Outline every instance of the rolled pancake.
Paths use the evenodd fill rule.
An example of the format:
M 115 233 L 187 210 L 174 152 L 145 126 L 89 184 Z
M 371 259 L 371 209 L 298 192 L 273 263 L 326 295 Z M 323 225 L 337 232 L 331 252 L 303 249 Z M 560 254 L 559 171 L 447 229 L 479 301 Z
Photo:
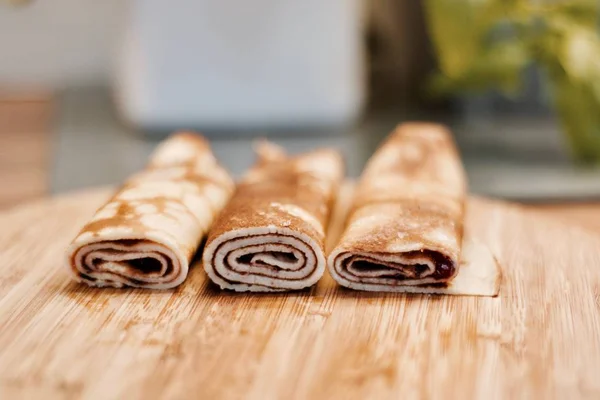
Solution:
M 357 290 L 399 292 L 482 295 L 496 295 L 499 287 L 499 269 L 493 256 L 486 247 L 469 238 L 463 238 L 467 189 L 465 175 L 450 132 L 441 125 L 421 123 L 401 124 L 370 159 L 358 183 L 353 190 L 345 219 L 346 225 L 340 238 L 328 257 L 328 266 L 333 278 L 343 286 Z
M 143 171 L 129 179 L 117 193 L 104 206 L 99 209 L 88 224 L 84 226 L 67 250 L 67 267 L 74 279 L 96 287 L 121 287 L 126 286 L 156 289 L 168 289 L 178 286 L 186 279 L 190 262 L 217 214 L 224 206 L 234 190 L 234 182 L 226 171 L 218 165 L 206 140 L 201 136 L 189 133 L 180 133 L 170 137 L 158 147 L 147 166 Z
M 238 291 L 270 292 L 300 289 L 314 285 L 323 275 L 326 264 L 324 245 L 329 216 L 343 175 L 343 162 L 338 152 L 326 149 L 318 150 L 293 157 L 287 156 L 282 149 L 265 142 L 258 149 L 259 161 L 243 178 L 239 184 L 234 195 L 211 229 L 203 257 L 203 265 L 210 279 L 222 288 Z

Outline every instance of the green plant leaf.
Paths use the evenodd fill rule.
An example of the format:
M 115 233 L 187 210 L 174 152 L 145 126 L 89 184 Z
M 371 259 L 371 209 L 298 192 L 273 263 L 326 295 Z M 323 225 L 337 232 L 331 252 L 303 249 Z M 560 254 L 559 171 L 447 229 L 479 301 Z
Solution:
M 565 74 L 556 71 L 560 69 L 555 69 L 550 75 L 554 91 L 554 101 L 564 131 L 568 138 L 575 156 L 580 160 L 587 163 L 600 161 L 600 97 L 598 97 L 598 88 L 583 82 L 574 81 Z
M 527 50 L 523 43 L 516 41 L 495 44 L 480 52 L 478 56 L 460 76 L 454 77 L 447 76 L 442 73 L 433 78 L 430 88 L 433 94 L 438 94 L 456 91 L 479 91 L 493 88 L 497 88 L 509 95 L 515 95 L 521 87 L 521 79 L 522 71 L 530 61 Z
M 461 76 L 477 57 L 483 41 L 490 29 L 490 22 L 499 19 L 501 15 L 495 15 L 499 11 L 491 12 L 496 9 L 495 0 L 466 0 L 462 1 L 448 0 L 425 0 L 425 10 L 429 30 L 438 58 L 439 68 L 447 76 L 454 78 Z
M 553 49 L 547 49 L 547 53 L 554 56 L 565 72 L 569 79 L 586 83 L 591 85 L 600 80 L 600 37 L 595 30 L 573 24 L 571 25 L 563 25 L 563 32 L 556 32 L 556 37 Z
M 600 0 L 567 0 L 547 2 L 533 2 L 529 0 L 426 0 L 426 15 L 432 40 L 437 53 L 440 73 L 431 80 L 429 88 L 434 93 L 483 90 L 493 88 L 512 94 L 518 91 L 523 68 L 532 62 L 536 62 L 556 74 L 564 73 L 564 79 L 583 83 L 590 88 L 590 95 L 600 99 L 600 38 L 598 31 L 598 17 L 600 13 Z
M 563 0 L 549 9 L 549 13 L 558 16 L 560 16 L 571 19 L 574 23 L 581 27 L 596 29 L 598 28 L 600 9 L 600 1 L 596 0 Z

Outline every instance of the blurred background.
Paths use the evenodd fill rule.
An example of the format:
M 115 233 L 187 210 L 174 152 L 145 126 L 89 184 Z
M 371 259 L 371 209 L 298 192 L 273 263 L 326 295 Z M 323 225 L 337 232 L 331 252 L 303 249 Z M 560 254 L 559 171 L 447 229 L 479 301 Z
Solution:
M 294 152 L 321 146 L 335 146 L 345 153 L 350 176 L 357 176 L 373 150 L 397 123 L 412 119 L 443 122 L 454 130 L 474 193 L 527 202 L 590 202 L 600 197 L 600 3 L 596 0 L 213 0 L 0 0 L 0 209 L 39 197 L 87 187 L 118 183 L 143 166 L 150 151 L 173 129 L 196 129 L 210 137 L 219 160 L 238 176 L 254 161 L 250 146 L 256 136 L 269 137 Z

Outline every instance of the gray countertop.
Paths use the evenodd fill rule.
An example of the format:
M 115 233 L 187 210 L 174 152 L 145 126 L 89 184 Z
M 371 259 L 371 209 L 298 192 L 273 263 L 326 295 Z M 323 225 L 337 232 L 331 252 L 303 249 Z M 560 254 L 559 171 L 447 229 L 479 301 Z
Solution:
M 266 137 L 294 152 L 325 146 L 338 148 L 345 156 L 349 177 L 357 177 L 371 153 L 397 123 L 410 119 L 431 120 L 446 123 L 453 129 L 469 176 L 472 193 L 510 199 L 531 201 L 600 198 L 600 169 L 583 170 L 573 165 L 570 161 L 557 125 L 549 116 L 509 116 L 490 113 L 471 115 L 467 112 L 459 115 L 419 115 L 402 112 L 369 113 L 363 120 L 346 129 L 277 132 L 204 132 L 210 139 L 217 157 L 234 175 L 239 176 L 253 161 L 252 142 L 257 137 Z M 51 190 L 55 193 L 87 187 L 119 183 L 132 173 L 142 168 L 151 152 L 165 134 L 143 134 L 125 126 L 117 118 L 107 90 L 99 89 L 67 90 L 59 97 L 56 127 L 57 139 L 55 143 L 51 181 Z

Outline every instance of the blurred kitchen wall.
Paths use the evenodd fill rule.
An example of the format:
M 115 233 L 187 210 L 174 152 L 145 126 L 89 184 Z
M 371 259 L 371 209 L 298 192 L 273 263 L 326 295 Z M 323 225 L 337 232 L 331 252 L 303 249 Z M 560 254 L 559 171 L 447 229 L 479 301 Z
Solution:
M 54 88 L 70 85 L 94 85 L 108 82 L 115 49 L 121 30 L 121 22 L 126 14 L 128 2 L 124 0 L 35 0 L 21 6 L 11 6 L 9 2 L 0 0 L 0 88 L 27 86 Z
M 126 0 L 31 0 L 20 6 L 10 6 L 10 0 L 0 0 L 0 88 L 18 86 L 39 86 L 52 88 L 68 86 L 82 86 L 108 84 L 130 2 Z M 366 4 L 368 27 L 365 40 L 369 50 L 369 85 L 372 90 L 371 101 L 377 104 L 411 100 L 419 96 L 420 83 L 434 66 L 433 56 L 426 33 L 420 0 L 364 0 Z

